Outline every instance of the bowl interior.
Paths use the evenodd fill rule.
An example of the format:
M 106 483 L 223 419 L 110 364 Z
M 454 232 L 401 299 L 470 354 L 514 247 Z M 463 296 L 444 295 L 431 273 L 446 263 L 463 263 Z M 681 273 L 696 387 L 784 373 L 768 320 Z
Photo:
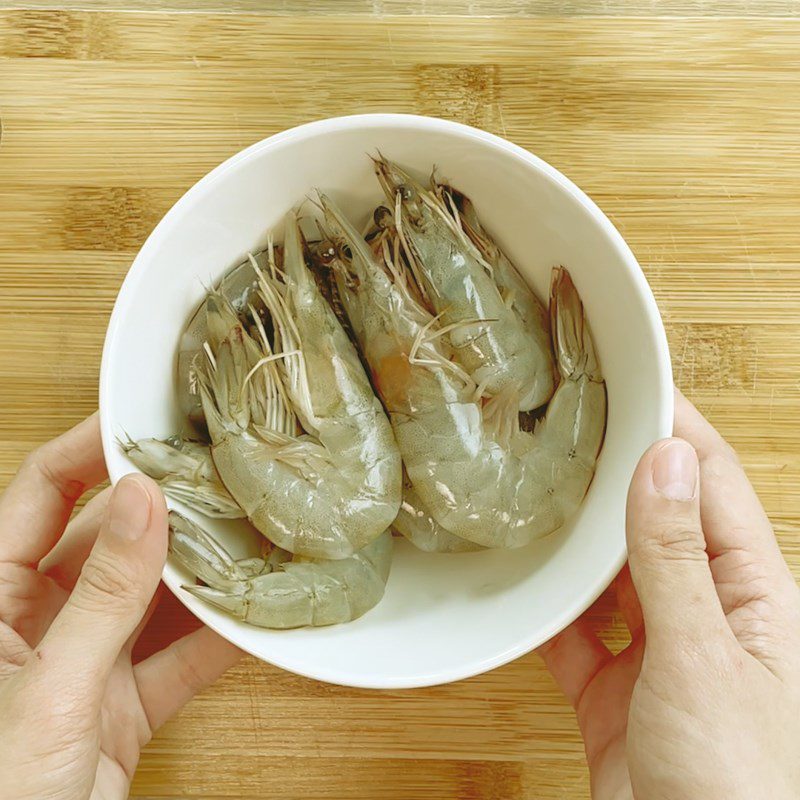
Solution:
M 423 173 L 435 163 L 441 173 L 472 198 L 484 222 L 541 298 L 546 298 L 551 266 L 562 264 L 569 269 L 583 299 L 607 383 L 609 402 L 608 432 L 594 481 L 578 514 L 565 529 L 522 550 L 441 556 L 418 552 L 405 541 L 396 540 L 394 562 L 385 597 L 378 607 L 353 623 L 321 629 L 270 632 L 245 625 L 187 595 L 178 587 L 190 577 L 168 562 L 163 580 L 198 617 L 248 652 L 294 672 L 337 683 L 378 688 L 418 686 L 457 680 L 495 667 L 539 645 L 581 613 L 605 587 L 624 561 L 624 507 L 629 478 L 640 454 L 654 440 L 671 432 L 671 378 L 665 338 L 652 296 L 630 252 L 608 222 L 582 194 L 551 168 L 504 141 L 462 126 L 419 118 L 380 115 L 318 122 L 271 138 L 235 156 L 190 190 L 160 223 L 138 256 L 119 295 L 107 336 L 101 379 L 101 411 L 106 454 L 112 481 L 136 469 L 114 444 L 123 431 L 135 438 L 167 435 L 181 428 L 175 393 L 175 351 L 183 325 L 203 296 L 203 287 L 265 243 L 267 230 L 276 229 L 287 209 L 318 187 L 330 193 L 360 226 L 381 196 L 367 154 L 376 150 Z M 236 524 L 203 521 L 228 544 L 236 540 Z

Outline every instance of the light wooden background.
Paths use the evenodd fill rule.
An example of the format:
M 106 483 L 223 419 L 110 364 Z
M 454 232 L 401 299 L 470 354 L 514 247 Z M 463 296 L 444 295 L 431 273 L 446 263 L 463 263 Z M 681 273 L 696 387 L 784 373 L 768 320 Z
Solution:
M 410 111 L 457 119 L 506 136 L 550 161 L 588 191 L 620 229 L 643 265 L 666 320 L 677 382 L 738 449 L 779 533 L 783 551 L 800 577 L 800 427 L 800 21 L 765 17 L 673 19 L 613 16 L 636 6 L 624 0 L 602 4 L 603 18 L 536 16 L 533 3 L 509 2 L 510 19 L 414 16 L 381 18 L 379 3 L 272 3 L 260 4 L 276 16 L 8 11 L 0 14 L 0 480 L 4 484 L 25 452 L 95 409 L 101 344 L 115 293 L 138 247 L 167 208 L 207 170 L 244 146 L 293 124 L 324 116 L 365 111 Z M 248 659 L 164 728 L 145 752 L 132 790 L 137 798 L 338 798 L 380 800 L 588 798 L 588 778 L 573 717 L 535 655 L 531 655 L 486 676 L 430 690 L 376 693 L 315 684 Z M 616 646 L 624 639 L 611 598 L 602 599 L 592 617 Z M 188 623 L 168 599 L 147 647 Z M 489 12 L 487 4 L 440 1 L 435 10 Z M 685 6 L 736 13 L 757 5 L 742 1 Z M 764 15 L 789 14 L 794 4 L 763 2 Z M 545 12 L 580 10 L 581 3 L 544 4 Z

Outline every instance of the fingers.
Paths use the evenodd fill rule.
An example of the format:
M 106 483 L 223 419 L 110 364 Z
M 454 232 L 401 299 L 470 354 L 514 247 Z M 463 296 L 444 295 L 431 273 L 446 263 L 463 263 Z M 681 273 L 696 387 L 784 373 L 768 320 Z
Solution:
M 712 426 L 682 394 L 676 391 L 675 433 L 690 442 L 695 448 L 699 457 L 701 482 L 703 489 L 701 500 L 701 517 L 715 576 L 720 586 L 732 584 L 742 586 L 760 577 L 783 588 L 794 587 L 794 582 L 778 547 L 772 527 L 755 492 L 732 449 Z M 741 600 L 735 596 L 722 598 L 724 605 L 734 606 Z
M 98 538 L 87 559 L 72 593 L 39 646 L 35 663 L 43 668 L 54 662 L 74 680 L 84 679 L 91 697 L 98 688 L 102 692 L 104 680 L 126 642 L 139 624 L 158 585 L 167 550 L 167 512 L 162 494 L 154 482 L 142 475 L 129 475 L 119 481 L 111 496 Z
M 172 592 L 164 590 L 163 583 L 156 594 L 160 596 L 160 601 L 157 606 L 152 624 L 146 626 L 135 639 L 134 645 L 131 651 L 131 659 L 134 665 L 146 660 L 150 656 L 164 649 L 178 639 L 202 627 L 202 623 L 182 604 Z
M 163 595 L 164 586 L 160 581 L 152 597 L 144 614 L 124 646 L 125 651 L 132 657 L 133 650 L 139 638 L 150 621 L 158 607 Z
M 6 673 L 11 672 L 20 667 L 27 661 L 31 651 L 30 647 L 21 635 L 5 624 L 0 623 L 0 678 Z
M 615 581 L 615 589 L 617 600 L 624 619 L 633 639 L 637 638 L 643 631 L 643 620 L 641 606 L 632 581 L 629 565 L 625 564 Z
M 65 588 L 72 589 L 78 579 L 82 567 L 97 539 L 112 491 L 112 487 L 107 487 L 92 498 L 68 524 L 61 538 L 52 550 L 40 561 L 39 570 L 50 577 Z
M 170 718 L 198 692 L 215 681 L 244 655 L 239 649 L 206 627 L 202 627 L 173 643 L 163 650 L 151 656 L 134 667 L 134 673 L 140 697 L 153 732 Z
M 627 536 L 631 577 L 640 602 L 649 647 L 663 645 L 673 648 L 675 641 L 688 635 L 696 642 L 715 636 L 731 636 L 711 576 L 700 519 L 699 474 L 697 455 L 691 445 L 680 439 L 669 439 L 657 443 L 644 455 L 635 471 L 629 492 L 627 510 Z
M 733 634 L 744 649 L 775 672 L 796 669 L 796 644 L 800 639 L 800 593 L 780 551 L 771 524 L 733 450 L 685 397 L 676 391 L 676 410 L 675 429 L 695 445 L 699 456 L 702 491 L 701 500 L 701 518 L 708 545 L 711 570 L 721 604 Z
M 584 620 L 578 620 L 539 648 L 538 652 L 556 682 L 573 707 L 577 709 L 587 688 L 598 674 L 613 658 L 612 654 L 593 632 Z
M 34 565 L 49 552 L 62 533 L 77 500 L 86 491 L 106 478 L 106 470 L 102 451 L 98 415 L 94 414 L 61 436 L 43 445 L 26 458 L 15 477 L 0 498 L 0 560 Z

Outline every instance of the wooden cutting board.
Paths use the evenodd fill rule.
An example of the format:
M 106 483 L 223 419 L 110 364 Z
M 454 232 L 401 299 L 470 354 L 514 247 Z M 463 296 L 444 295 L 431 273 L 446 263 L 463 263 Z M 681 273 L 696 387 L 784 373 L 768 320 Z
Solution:
M 270 4 L 281 16 L 20 11 L 0 12 L 0 448 L 0 483 L 6 483 L 25 452 L 94 410 L 104 330 L 116 291 L 137 249 L 163 213 L 196 180 L 230 154 L 283 128 L 320 117 L 366 111 L 416 112 L 456 119 L 503 135 L 541 156 L 581 185 L 611 217 L 639 258 L 665 317 L 677 383 L 736 446 L 767 508 L 795 574 L 800 577 L 800 319 L 800 22 L 788 19 L 722 18 L 441 17 L 313 16 L 331 3 L 299 3 L 308 16 L 292 16 L 290 3 Z M 534 654 L 482 677 L 429 690 L 376 693 L 313 683 L 248 659 L 161 730 L 143 756 L 132 790 L 138 798 L 345 798 L 357 800 L 588 798 L 588 776 L 573 715 Z M 615 648 L 625 640 L 611 596 L 602 598 L 591 618 Z M 149 641 L 150 647 L 188 624 L 168 598 Z

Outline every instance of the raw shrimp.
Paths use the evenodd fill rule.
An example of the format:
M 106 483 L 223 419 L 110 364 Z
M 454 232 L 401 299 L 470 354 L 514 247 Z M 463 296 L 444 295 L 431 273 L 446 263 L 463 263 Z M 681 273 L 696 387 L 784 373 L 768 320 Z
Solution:
M 197 370 L 206 358 L 202 347 L 208 335 L 207 297 L 190 319 L 179 343 L 177 358 L 178 399 L 181 410 L 199 436 L 208 436 L 197 379 Z M 249 259 L 234 267 L 222 278 L 217 287 L 217 292 L 228 300 L 237 313 L 245 319 L 248 312 L 248 306 L 253 305 L 261 313 L 264 309 L 256 294 L 257 278 L 253 265 Z M 262 270 L 267 268 L 269 253 L 266 249 L 256 253 L 253 257 L 257 266 Z M 277 247 L 272 256 L 280 262 L 280 251 Z
M 195 523 L 173 511 L 170 515 L 170 553 L 188 570 L 209 586 L 183 585 L 185 590 L 248 623 L 261 627 L 285 629 L 306 626 L 321 626 L 351 621 L 361 616 L 375 606 L 382 598 L 390 569 L 393 547 L 391 533 L 386 530 L 364 548 L 347 558 L 336 560 L 290 560 L 291 554 L 275 550 L 265 559 L 253 558 L 236 561 L 218 542 Z
M 169 551 L 182 565 L 210 587 L 186 586 L 187 590 L 253 624 L 275 628 L 330 624 L 355 619 L 381 600 L 391 561 L 391 534 L 384 534 L 359 553 L 347 559 L 332 561 L 305 561 L 263 539 L 263 556 L 236 560 L 209 534 L 198 525 L 174 511 L 170 511 Z M 209 517 L 245 517 L 244 513 L 220 483 L 207 446 L 175 437 L 164 440 L 150 439 L 123 442 L 122 446 L 137 466 L 160 483 L 165 493 Z
M 312 558 L 339 559 L 351 556 L 386 530 L 398 512 L 401 493 L 401 460 L 388 418 L 373 391 L 356 352 L 304 262 L 302 237 L 294 214 L 287 220 L 283 273 L 272 263 L 268 274 L 258 270 L 260 299 L 268 309 L 274 332 L 271 342 L 255 314 L 259 338 L 249 335 L 228 301 L 215 291 L 207 300 L 208 358 L 198 373 L 202 403 L 212 443 L 212 458 L 224 484 L 257 529 L 277 545 L 294 553 Z
M 480 546 L 452 534 L 437 523 L 425 508 L 406 475 L 404 473 L 402 500 L 398 514 L 393 524 L 393 528 L 421 550 L 428 552 L 454 553 L 481 550 Z M 334 270 L 330 270 L 330 265 L 336 255 L 335 248 L 331 242 L 323 240 L 312 254 L 312 268 L 320 286 L 346 332 L 357 346 L 357 340 L 342 302 Z M 386 228 L 381 219 L 390 212 L 384 208 L 378 208 L 375 213 L 376 228 L 372 230 L 374 234 Z M 374 244 L 380 246 L 380 242 L 376 237 Z M 365 362 L 365 368 L 369 370 L 369 365 Z
M 506 286 L 460 226 L 440 193 L 426 189 L 398 166 L 381 157 L 375 161 L 378 178 L 395 213 L 396 228 L 426 300 L 433 308 L 445 326 L 454 324 L 449 337 L 459 362 L 485 395 L 511 397 L 509 391 L 517 392 L 519 411 L 527 411 L 547 403 L 554 390 L 554 375 L 547 331 L 530 289 L 520 279 L 511 287 Z M 530 335 L 531 327 L 540 327 L 535 336 Z M 519 302 L 518 295 L 526 296 L 528 302 Z
M 167 496 L 178 500 L 207 516 L 219 518 L 240 518 L 246 516 L 241 508 L 230 495 L 222 483 L 212 460 L 208 446 L 175 436 L 163 440 L 152 438 L 120 441 L 121 448 L 143 472 L 157 481 Z
M 534 434 L 519 430 L 517 391 L 512 384 L 484 403 L 472 376 L 460 362 L 464 349 L 447 349 L 448 326 L 437 328 L 438 320 L 421 307 L 407 287 L 410 282 L 395 263 L 391 269 L 377 262 L 365 242 L 329 199 L 321 197 L 327 226 L 338 241 L 338 258 L 333 262 L 342 299 L 393 425 L 409 479 L 431 516 L 450 533 L 487 547 L 518 547 L 555 530 L 577 509 L 590 484 L 605 431 L 606 407 L 605 389 L 578 295 L 565 269 L 553 270 L 550 308 L 553 339 L 561 382 Z

